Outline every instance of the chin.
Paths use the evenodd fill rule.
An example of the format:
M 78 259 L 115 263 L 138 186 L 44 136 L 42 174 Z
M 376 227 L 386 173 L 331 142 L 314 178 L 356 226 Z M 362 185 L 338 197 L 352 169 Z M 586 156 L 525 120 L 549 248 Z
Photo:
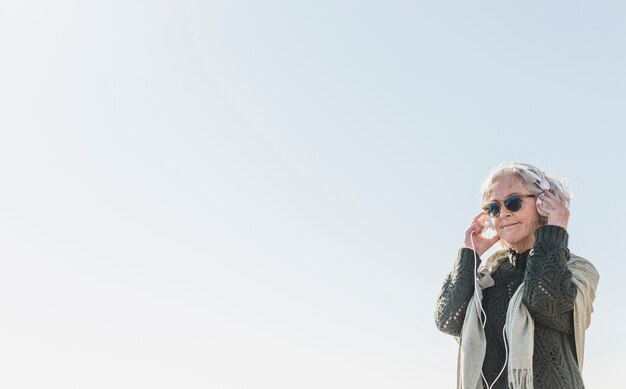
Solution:
M 514 246 L 512 247 L 518 246 L 525 241 L 524 237 L 515 236 L 511 236 L 501 235 L 501 238 L 509 247 Z
M 513 245 L 521 243 L 523 240 L 523 239 L 519 237 L 514 236 L 512 237 L 505 238 L 506 241 Z
M 514 244 L 520 241 L 521 239 L 515 235 L 511 234 L 509 234 L 505 232 L 506 233 L 500 233 L 499 235 L 503 241 L 504 240 L 508 244 Z

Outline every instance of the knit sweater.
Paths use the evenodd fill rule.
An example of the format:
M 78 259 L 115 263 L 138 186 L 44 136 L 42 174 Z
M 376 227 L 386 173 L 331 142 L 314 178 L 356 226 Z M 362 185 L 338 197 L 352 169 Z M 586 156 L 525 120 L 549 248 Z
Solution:
M 572 280 L 572 275 L 566 264 L 570 257 L 567 231 L 560 226 L 546 225 L 535 230 L 535 242 L 533 248 L 523 253 L 508 251 L 509 261 L 503 263 L 492 274 L 494 286 L 484 289 L 482 305 L 487 317 L 485 328 L 486 350 L 483 366 L 483 373 L 490 386 L 503 368 L 506 359 L 504 341 L 502 335 L 509 301 L 520 285 L 524 281 L 523 300 L 535 323 L 533 360 L 534 389 L 579 389 L 584 387 L 576 358 L 573 325 L 573 307 L 577 292 Z M 461 248 L 452 271 L 446 278 L 436 305 L 435 319 L 437 327 L 443 332 L 456 336 L 460 336 L 468 303 L 474 292 L 474 251 L 467 248 Z M 492 388 L 507 389 L 507 371 L 505 370 Z

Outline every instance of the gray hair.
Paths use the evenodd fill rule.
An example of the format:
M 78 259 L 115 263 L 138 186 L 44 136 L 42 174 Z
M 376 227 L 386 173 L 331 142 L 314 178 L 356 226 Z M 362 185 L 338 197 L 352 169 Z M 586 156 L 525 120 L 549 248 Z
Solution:
M 569 207 L 572 195 L 565 186 L 562 181 L 547 174 L 538 168 L 529 164 L 515 162 L 517 163 L 505 163 L 498 166 L 492 170 L 481 186 L 480 192 L 482 202 L 486 204 L 491 194 L 490 188 L 494 182 L 503 177 L 508 176 L 516 176 L 520 178 L 530 192 L 537 195 L 543 191 L 542 187 L 547 188 L 549 184 L 549 190 L 554 194 L 557 199 L 567 207 Z M 545 224 L 546 218 L 540 217 L 541 224 Z

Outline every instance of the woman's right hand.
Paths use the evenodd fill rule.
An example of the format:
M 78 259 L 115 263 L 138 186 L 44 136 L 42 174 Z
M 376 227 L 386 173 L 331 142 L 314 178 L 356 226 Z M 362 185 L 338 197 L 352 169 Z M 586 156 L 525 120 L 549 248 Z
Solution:
M 493 237 L 487 238 L 482 235 L 483 227 L 486 221 L 487 215 L 482 211 L 473 218 L 468 228 L 465 232 L 464 247 L 472 249 L 480 256 L 483 254 L 497 242 L 501 239 L 496 233 Z M 473 244 L 471 243 L 473 238 Z

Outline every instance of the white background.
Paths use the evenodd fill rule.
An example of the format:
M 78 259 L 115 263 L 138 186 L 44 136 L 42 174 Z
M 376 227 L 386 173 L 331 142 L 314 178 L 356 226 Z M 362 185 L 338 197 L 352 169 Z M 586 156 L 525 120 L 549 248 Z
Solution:
M 488 2 L 446 1 L 110 1 L 1 1 L 0 9 L 0 385 L 4 388 L 213 388 L 218 389 L 453 388 L 456 374 L 456 341 L 434 328 L 434 301 L 460 246 L 467 223 L 480 210 L 479 185 L 491 168 L 503 161 L 528 161 L 565 180 L 574 195 L 569 231 L 571 251 L 592 260 L 602 275 L 588 339 L 584 377 L 588 388 L 618 388 L 626 356 L 623 336 L 623 255 L 626 75 L 624 4 L 617 1 Z

